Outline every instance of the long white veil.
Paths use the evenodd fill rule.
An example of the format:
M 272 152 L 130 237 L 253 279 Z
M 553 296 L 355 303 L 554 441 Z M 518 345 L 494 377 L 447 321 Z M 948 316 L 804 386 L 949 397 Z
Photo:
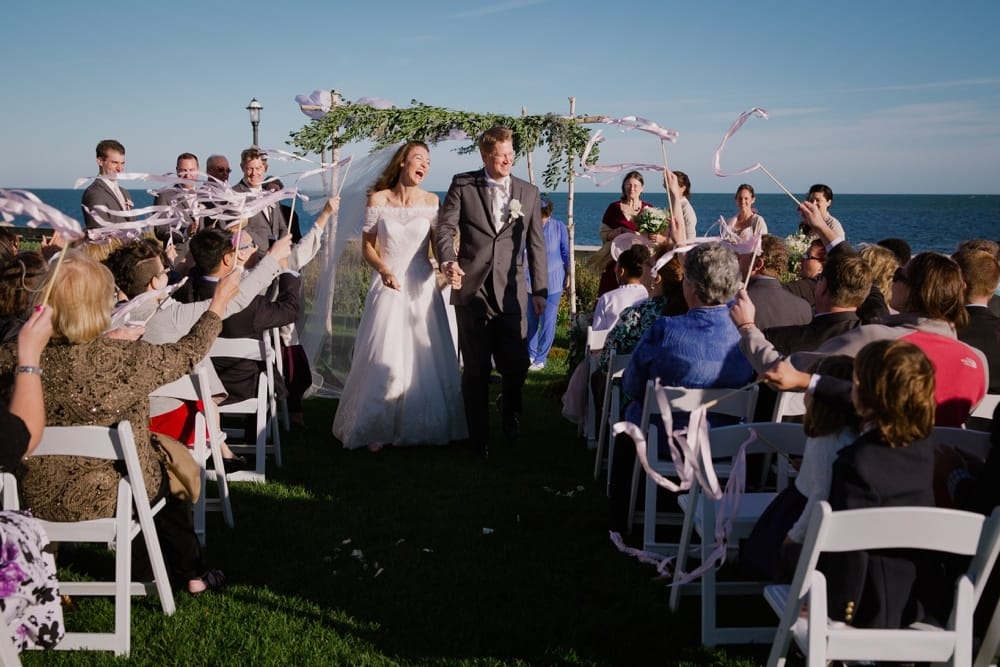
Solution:
M 322 246 L 317 256 L 302 272 L 305 297 L 298 325 L 299 337 L 312 369 L 312 385 L 305 396 L 339 397 L 350 369 L 356 335 L 370 283 L 370 270 L 361 257 L 361 234 L 369 190 L 398 148 L 398 144 L 383 148 L 367 156 L 353 159 L 341 195 L 341 201 L 337 217 L 326 225 Z M 326 201 L 314 197 L 312 201 Z

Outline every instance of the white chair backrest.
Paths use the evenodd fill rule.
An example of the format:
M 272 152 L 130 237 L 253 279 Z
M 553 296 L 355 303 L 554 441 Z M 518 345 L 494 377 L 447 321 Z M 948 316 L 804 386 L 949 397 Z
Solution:
M 217 337 L 210 349 L 208 357 L 230 357 L 257 361 L 261 361 L 265 359 L 264 339 L 244 338 L 229 338 Z
M 772 421 L 780 422 L 787 417 L 799 417 L 804 415 L 806 411 L 804 399 L 805 397 L 805 392 L 795 391 L 779 391 L 774 411 L 772 414 Z
M 586 350 L 589 352 L 594 352 L 603 349 L 610 330 L 595 330 L 589 325 L 587 329 Z
M 661 387 L 666 393 L 672 411 L 690 412 L 711 401 L 718 401 L 707 412 L 725 415 L 738 418 L 745 422 L 752 422 L 758 394 L 758 385 L 753 385 L 744 389 L 667 387 Z M 644 401 L 642 429 L 644 433 L 649 425 L 649 417 L 661 414 L 655 396 L 654 383 L 651 379 L 647 383 Z
M 1000 394 L 987 393 L 984 397 L 971 413 L 970 417 L 973 417 L 991 420 L 997 405 L 1000 404 Z
M 933 507 L 882 507 L 833 512 L 828 502 L 822 501 L 815 507 L 799 561 L 788 594 L 768 665 L 782 665 L 793 633 L 801 649 L 809 651 L 809 664 L 821 664 L 829 659 L 920 660 L 939 661 L 952 660 L 952 664 L 971 664 L 972 612 L 1000 551 L 1000 508 L 988 519 L 979 514 Z M 829 625 L 827 613 L 825 578 L 815 567 L 822 553 L 896 548 L 927 550 L 973 557 L 969 567 L 956 586 L 956 604 L 945 632 L 934 629 L 927 635 L 920 624 L 903 630 L 853 629 L 842 630 Z M 799 630 L 800 612 L 808 599 L 807 630 Z M 822 586 L 822 590 L 810 591 L 811 586 Z

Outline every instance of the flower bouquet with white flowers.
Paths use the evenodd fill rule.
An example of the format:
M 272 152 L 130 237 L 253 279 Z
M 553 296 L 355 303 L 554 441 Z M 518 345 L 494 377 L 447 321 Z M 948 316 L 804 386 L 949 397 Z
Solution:
M 638 231 L 645 233 L 662 233 L 666 227 L 670 220 L 670 212 L 663 209 L 649 206 L 642 209 L 634 218 Z
M 788 269 L 791 274 L 796 274 L 802 257 L 808 253 L 812 237 L 800 231 L 785 237 L 785 242 L 788 252 L 789 264 Z

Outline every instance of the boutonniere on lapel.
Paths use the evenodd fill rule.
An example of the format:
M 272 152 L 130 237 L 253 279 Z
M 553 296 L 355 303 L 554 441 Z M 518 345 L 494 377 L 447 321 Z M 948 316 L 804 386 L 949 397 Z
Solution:
M 517 199 L 512 199 L 509 204 L 509 220 L 512 222 L 518 219 L 523 217 L 523 212 L 521 202 Z

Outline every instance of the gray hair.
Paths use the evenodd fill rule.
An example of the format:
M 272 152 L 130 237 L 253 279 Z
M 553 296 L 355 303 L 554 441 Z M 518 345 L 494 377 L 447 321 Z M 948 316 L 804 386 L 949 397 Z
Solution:
M 733 299 L 741 285 L 741 276 L 737 256 L 731 248 L 715 242 L 700 244 L 686 253 L 684 264 L 685 280 L 690 283 L 698 299 L 706 305 L 719 305 L 727 303 Z

